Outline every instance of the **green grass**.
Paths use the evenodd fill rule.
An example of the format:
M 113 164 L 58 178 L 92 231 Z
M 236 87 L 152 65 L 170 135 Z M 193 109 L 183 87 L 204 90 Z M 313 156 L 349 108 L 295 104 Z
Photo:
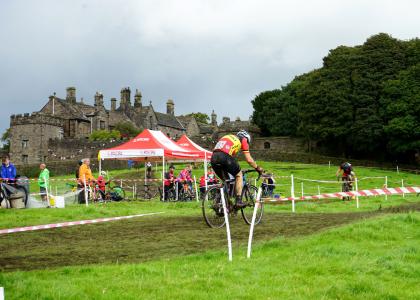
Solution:
M 199 203 L 180 203 L 176 204 L 162 203 L 155 199 L 155 201 L 141 202 L 130 202 L 112 203 L 105 206 L 71 206 L 61 209 L 33 209 L 16 211 L 16 210 L 0 210 L 0 228 L 34 225 L 63 221 L 98 218 L 99 217 L 127 215 L 155 211 L 163 211 L 167 214 L 174 215 L 197 215 L 201 213 Z M 339 191 L 340 187 L 335 178 L 336 168 L 320 165 L 271 162 L 261 162 L 262 166 L 268 171 L 278 176 L 289 176 L 293 173 L 295 177 L 300 178 L 317 179 L 333 181 L 335 183 L 321 184 L 304 181 L 304 195 L 317 194 L 319 185 L 322 192 L 330 192 Z M 404 196 L 390 196 L 386 201 L 384 197 L 360 197 L 360 209 L 356 208 L 355 201 L 345 202 L 337 200 L 307 201 L 296 201 L 296 213 L 315 212 L 343 212 L 376 210 L 381 206 L 382 208 L 399 205 L 406 203 L 418 202 L 420 198 L 412 194 Z M 368 177 L 388 176 L 389 187 L 398 186 L 402 179 L 408 184 L 420 186 L 420 175 L 402 172 L 386 171 L 378 169 L 357 167 L 355 171 L 359 178 Z M 144 179 L 144 169 L 132 169 L 130 170 L 117 170 L 109 171 L 110 178 L 125 179 Z M 59 196 L 69 190 L 65 185 L 65 179 L 73 180 L 73 175 L 53 177 L 59 181 L 52 181 L 53 195 L 57 189 Z M 290 196 L 290 178 L 281 178 L 277 180 L 278 186 L 274 192 L 285 196 Z M 361 181 L 359 189 L 383 187 L 384 179 L 370 179 Z M 271 212 L 290 212 L 292 208 L 291 202 L 279 205 L 266 205 L 266 211 Z M 295 194 L 298 198 L 301 194 L 300 179 L 295 179 Z M 131 197 L 130 190 L 133 182 L 122 183 L 127 191 L 127 196 Z M 197 168 L 193 172 L 197 179 L 202 173 L 202 168 Z M 183 168 L 184 164 L 176 164 L 177 173 Z M 31 187 L 32 191 L 36 191 L 36 183 L 32 183 Z M 246 163 L 242 163 L 242 167 L 246 169 Z M 249 181 L 253 182 L 253 177 L 249 177 Z
M 233 263 L 227 262 L 226 251 L 211 251 L 204 254 L 165 259 L 139 264 L 118 264 L 97 266 L 63 267 L 58 269 L 5 273 L 0 274 L 0 285 L 5 287 L 6 299 L 420 299 L 420 233 L 418 229 L 420 225 L 420 213 L 409 214 L 387 215 L 319 233 L 309 237 L 287 238 L 278 238 L 268 242 L 262 242 L 254 247 L 251 260 L 245 258 L 246 248 L 235 248 Z

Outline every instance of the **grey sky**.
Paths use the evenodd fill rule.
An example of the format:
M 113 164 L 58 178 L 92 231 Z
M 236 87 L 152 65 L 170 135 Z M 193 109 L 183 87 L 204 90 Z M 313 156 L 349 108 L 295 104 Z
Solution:
M 40 1 L 0 0 L 0 123 L 1 133 L 8 126 L 10 114 L 38 111 L 53 92 L 64 98 L 66 86 L 77 86 L 77 98 L 84 97 L 85 102 L 92 103 L 95 91 L 102 91 L 107 107 L 111 97 L 118 97 L 121 87 L 130 86 L 133 91 L 139 87 L 147 104 L 151 99 L 156 110 L 164 112 L 166 99 L 174 98 L 176 114 L 200 111 L 208 113 L 214 108 L 220 119 L 224 116 L 247 118 L 252 112 L 251 99 L 261 91 L 277 88 L 287 83 L 296 75 L 318 67 L 329 50 L 339 45 L 353 45 L 362 43 L 367 37 L 383 31 L 401 39 L 418 38 L 420 31 L 420 1 L 238 1 L 200 0 L 182 1 L 139 0 L 109 1 Z

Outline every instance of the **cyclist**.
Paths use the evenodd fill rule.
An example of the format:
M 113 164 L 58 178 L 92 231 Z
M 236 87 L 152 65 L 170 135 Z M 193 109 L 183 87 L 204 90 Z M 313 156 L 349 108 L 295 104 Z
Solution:
M 211 162 L 213 169 L 219 178 L 223 181 L 229 179 L 229 174 L 235 177 L 235 186 L 236 194 L 235 205 L 240 208 L 246 206 L 242 201 L 241 197 L 243 184 L 243 175 L 237 159 L 235 157 L 239 151 L 242 151 L 248 164 L 260 174 L 264 172 L 262 168 L 258 166 L 252 157 L 249 150 L 249 145 L 251 141 L 251 137 L 247 131 L 241 130 L 235 135 L 231 134 L 223 136 L 218 142 L 213 150 L 213 154 L 211 160 Z
M 347 179 L 347 180 L 351 182 L 356 176 L 356 175 L 350 162 L 343 162 L 339 167 L 336 173 L 336 177 L 339 177 L 339 175 L 342 171 L 342 179 L 343 181 Z

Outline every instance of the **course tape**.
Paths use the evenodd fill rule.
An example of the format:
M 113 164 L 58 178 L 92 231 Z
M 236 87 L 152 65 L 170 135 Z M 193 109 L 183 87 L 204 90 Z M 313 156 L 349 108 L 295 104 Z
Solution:
M 72 226 L 89 224 L 93 224 L 106 222 L 120 220 L 129 219 L 133 218 L 153 215 L 165 213 L 163 212 L 154 212 L 156 213 L 151 213 L 123 216 L 115 217 L 103 218 L 88 220 L 73 221 L 58 223 L 42 225 L 30 226 L 13 228 L 9 229 L 1 229 L 0 234 L 7 234 L 11 233 L 20 232 L 40 230 L 55 228 L 67 227 Z
M 365 196 L 369 196 L 392 195 L 403 194 L 416 193 L 420 193 L 420 187 L 398 187 L 396 188 L 391 188 L 375 189 L 355 191 L 347 192 L 325 193 L 317 195 L 306 196 L 300 197 L 290 197 L 279 199 L 270 199 L 263 201 L 274 202 L 278 202 L 298 200 L 309 200 L 320 199 L 333 198 L 348 197 L 359 196 L 357 197 Z

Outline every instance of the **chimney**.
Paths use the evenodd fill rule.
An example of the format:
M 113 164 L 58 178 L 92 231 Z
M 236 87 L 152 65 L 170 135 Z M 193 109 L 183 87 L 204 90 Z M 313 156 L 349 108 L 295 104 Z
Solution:
M 116 98 L 111 98 L 111 111 L 115 111 L 116 110 L 116 106 L 117 100 Z
M 230 118 L 228 117 L 223 117 L 223 123 L 225 124 L 229 124 L 230 122 Z
M 170 115 L 174 115 L 174 101 L 172 99 L 168 99 L 167 104 L 167 114 Z
M 134 106 L 136 110 L 140 111 L 142 107 L 142 95 L 141 93 L 137 88 L 136 91 L 134 98 Z
M 76 88 L 74 87 L 68 87 L 66 90 L 67 94 L 66 92 L 66 100 L 70 103 L 75 104 L 76 102 Z
M 217 126 L 217 116 L 215 112 L 214 111 L 213 109 L 211 116 L 211 125 L 213 126 Z
M 130 96 L 131 92 L 129 87 L 125 87 L 127 88 L 123 88 L 121 91 L 120 107 L 123 109 L 129 108 L 131 107 L 131 103 Z
M 103 99 L 103 94 L 98 92 L 97 91 L 94 97 L 95 101 L 94 99 L 94 106 L 98 108 L 102 107 L 104 106 Z

